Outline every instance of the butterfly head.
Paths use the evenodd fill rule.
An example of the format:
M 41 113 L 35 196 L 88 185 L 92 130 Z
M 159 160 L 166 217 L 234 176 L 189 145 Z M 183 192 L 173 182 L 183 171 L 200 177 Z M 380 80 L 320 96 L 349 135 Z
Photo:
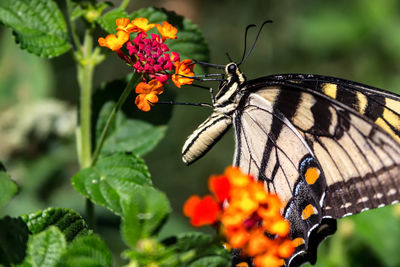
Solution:
M 241 71 L 236 63 L 232 62 L 230 63 L 228 63 L 225 67 L 225 71 L 227 76 L 227 80 L 238 82 L 240 85 L 244 83 L 246 79 L 244 75 Z

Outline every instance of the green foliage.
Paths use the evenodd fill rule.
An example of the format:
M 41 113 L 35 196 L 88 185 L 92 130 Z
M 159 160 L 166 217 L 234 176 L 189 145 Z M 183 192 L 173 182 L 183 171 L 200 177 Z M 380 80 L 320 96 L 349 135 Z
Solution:
M 102 16 L 97 20 L 97 22 L 106 32 L 115 34 L 116 32 L 116 19 L 119 18 L 128 17 L 128 15 L 126 11 L 121 8 L 116 8 L 109 11 Z
M 128 119 L 122 112 L 118 112 L 115 120 L 110 129 L 102 150 L 102 154 L 109 154 L 119 152 L 130 152 L 141 156 L 154 149 L 164 136 L 166 130 L 166 126 L 154 126 L 149 123 L 143 121 L 132 119 Z M 111 112 L 111 111 L 115 104 L 111 102 L 107 102 L 103 107 L 99 115 L 97 123 L 97 129 L 96 134 L 98 140 L 105 125 L 107 119 Z
M 92 23 L 97 20 L 105 9 L 111 5 L 110 2 L 102 2 L 96 3 L 85 2 L 75 5 L 71 14 L 71 20 L 75 20 L 79 18 L 79 17 L 83 17 L 87 22 Z
M 49 228 L 41 232 L 34 235 L 30 236 L 28 244 L 27 256 L 22 266 L 43 266 L 47 267 L 56 266 L 60 259 L 66 248 L 66 242 L 65 238 L 63 234 L 58 228 L 54 226 L 50 226 Z
M 78 237 L 71 242 L 68 246 L 67 251 L 62 255 L 61 259 L 57 265 L 58 267 L 77 266 L 91 267 L 100 266 L 112 266 L 112 256 L 109 250 L 104 242 L 98 236 L 94 235 L 90 235 L 88 236 L 82 236 Z
M 97 204 L 105 207 L 117 214 L 121 214 L 122 210 L 121 205 L 121 200 L 128 198 L 135 189 L 145 184 L 149 185 L 151 184 L 150 175 L 143 160 L 133 154 L 127 153 L 117 153 L 112 155 L 103 157 L 98 160 L 95 166 L 83 169 L 80 171 L 73 177 L 72 182 L 77 191 Z
M 221 245 L 223 244 L 215 241 L 212 236 L 205 234 L 197 232 L 192 232 L 190 233 L 182 233 L 176 236 L 175 244 L 176 250 L 184 255 L 188 251 L 192 250 L 196 250 L 196 254 L 189 262 L 187 266 L 193 267 L 204 266 L 226 266 L 230 265 L 231 261 L 231 256 L 229 252 Z
M 6 266 L 13 264 L 18 264 L 22 262 L 25 256 L 29 232 L 28 228 L 21 218 L 13 218 L 6 216 L 0 220 L 0 265 L 2 264 Z
M 51 226 L 56 226 L 64 234 L 67 241 L 71 241 L 78 236 L 83 235 L 87 235 L 89 231 L 88 227 L 86 223 L 80 215 L 76 212 L 70 209 L 62 208 L 49 208 L 43 211 L 38 211 L 34 213 L 27 215 L 22 215 L 21 217 L 28 227 L 32 234 L 36 234 L 41 232 Z
M 0 208 L 4 206 L 18 190 L 17 186 L 15 182 L 11 180 L 10 176 L 6 172 L 2 163 L 0 161 Z
M 68 51 L 71 47 L 68 41 L 67 27 L 61 12 L 53 1 L 49 0 L 21 0 L 17 1 L 11 0 L 4 0 L 0 2 L 0 21 L 12 29 L 18 43 L 20 47 L 36 55 L 44 57 L 53 57 L 58 56 Z
M 161 192 L 152 187 L 146 186 L 141 187 L 136 187 L 131 193 L 130 197 L 122 202 L 123 217 L 121 229 L 122 235 L 126 243 L 131 247 L 135 247 L 138 240 L 156 235 L 161 226 L 162 226 L 171 210 L 169 203 L 164 193 Z

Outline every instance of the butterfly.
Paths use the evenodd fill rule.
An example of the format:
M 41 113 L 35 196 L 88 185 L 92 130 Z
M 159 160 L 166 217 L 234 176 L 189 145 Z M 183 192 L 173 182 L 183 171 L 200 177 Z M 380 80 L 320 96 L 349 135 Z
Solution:
M 222 136 L 233 125 L 235 136 L 235 150 L 233 164 L 264 183 L 267 190 L 278 194 L 285 204 L 282 214 L 291 224 L 290 236 L 298 244 L 293 255 L 285 261 L 286 266 L 298 266 L 305 262 L 315 263 L 317 247 L 321 241 L 336 231 L 336 219 L 398 202 L 400 198 L 400 96 L 380 89 L 352 81 L 326 76 L 306 74 L 282 74 L 247 80 L 239 66 L 251 51 L 238 63 L 230 62 L 224 67 L 225 75 L 213 100 L 213 112 L 187 139 L 182 150 L 183 161 L 188 165 L 203 156 Z M 221 65 L 207 64 L 220 69 Z

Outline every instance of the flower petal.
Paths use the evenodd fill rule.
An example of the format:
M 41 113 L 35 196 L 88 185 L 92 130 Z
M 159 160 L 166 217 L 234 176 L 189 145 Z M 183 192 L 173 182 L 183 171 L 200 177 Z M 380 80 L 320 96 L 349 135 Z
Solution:
M 164 21 L 162 25 L 158 24 L 156 24 L 156 26 L 158 30 L 161 35 L 163 40 L 168 39 L 175 39 L 177 38 L 176 33 L 177 35 L 177 28 L 174 27 L 166 21 Z
M 214 193 L 217 198 L 219 202 L 223 202 L 224 200 L 228 199 L 230 195 L 230 191 L 231 187 L 229 181 L 226 176 L 211 176 L 209 180 L 209 190 Z
M 122 47 L 129 39 L 129 34 L 123 31 L 119 31 L 115 34 L 117 35 L 111 34 L 107 35 L 105 38 L 101 37 L 98 40 L 99 45 L 105 47 L 107 47 L 113 51 L 116 51 L 122 48 Z
M 188 217 L 192 217 L 194 213 L 196 207 L 200 202 L 201 200 L 199 196 L 197 195 L 192 195 L 185 203 L 183 209 L 184 215 Z
M 149 23 L 148 19 L 144 18 L 137 18 L 133 20 L 132 20 L 130 24 L 132 25 L 131 33 L 132 32 L 146 32 L 155 26 L 155 24 L 149 24 L 148 21 Z

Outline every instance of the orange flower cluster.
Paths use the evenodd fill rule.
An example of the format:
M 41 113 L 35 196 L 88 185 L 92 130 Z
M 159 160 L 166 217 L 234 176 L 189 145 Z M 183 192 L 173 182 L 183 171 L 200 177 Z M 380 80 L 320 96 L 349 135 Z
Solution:
M 139 94 L 135 99 L 135 103 L 142 111 L 149 111 L 154 103 L 158 103 L 158 95 L 164 92 L 164 84 L 168 83 L 171 79 L 178 88 L 185 84 L 191 84 L 194 79 L 188 77 L 194 75 L 193 69 L 194 67 L 192 60 L 187 59 L 180 61 L 179 53 L 174 52 L 166 53 L 170 50 L 164 42 L 168 39 L 176 39 L 178 30 L 165 20 L 162 25 L 158 24 L 150 24 L 146 18 L 137 18 L 131 21 L 127 18 L 120 18 L 116 20 L 116 26 L 117 33 L 108 35 L 104 38 L 99 38 L 98 42 L 100 46 L 107 47 L 118 54 L 123 60 L 134 68 L 136 72 L 143 73 L 143 82 L 138 84 L 135 91 Z M 160 35 L 151 34 L 149 39 L 146 31 L 156 27 Z M 138 34 L 131 41 L 130 37 L 132 32 Z M 125 46 L 126 52 L 121 49 Z
M 220 225 L 220 232 L 226 237 L 229 247 L 234 248 L 238 248 L 242 250 L 243 255 L 253 257 L 254 265 L 260 267 L 267 266 L 271 267 L 284 265 L 284 259 L 290 257 L 294 251 L 295 247 L 293 242 L 288 237 L 290 225 L 280 214 L 282 203 L 277 195 L 266 192 L 262 183 L 256 181 L 250 176 L 242 173 L 238 167 L 228 167 L 223 175 L 215 176 L 211 176 L 209 180 L 209 188 L 213 195 L 207 195 L 202 199 L 197 196 L 193 196 L 188 199 L 184 206 L 184 214 L 191 218 L 191 222 L 193 226 L 211 225 Z

